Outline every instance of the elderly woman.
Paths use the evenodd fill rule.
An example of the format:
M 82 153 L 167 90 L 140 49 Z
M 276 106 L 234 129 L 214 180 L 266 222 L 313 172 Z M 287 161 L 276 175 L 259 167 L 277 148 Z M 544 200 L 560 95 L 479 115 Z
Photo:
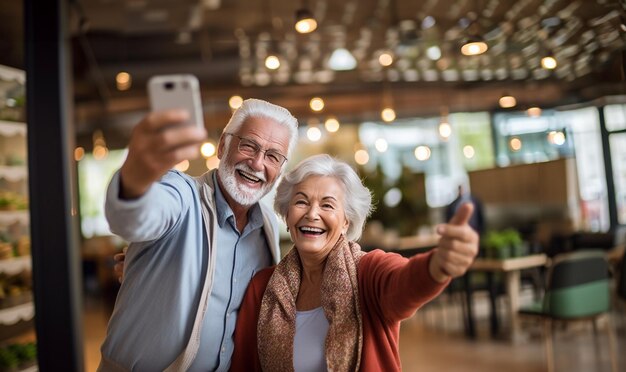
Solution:
M 277 266 L 260 271 L 251 281 L 239 312 L 235 334 L 235 348 L 231 367 L 233 371 L 265 370 L 270 371 L 392 371 L 401 369 L 398 351 L 400 321 L 409 317 L 421 306 L 439 294 L 453 277 L 461 275 L 467 270 L 478 251 L 478 236 L 467 223 L 473 208 L 471 204 L 463 205 L 448 224 L 439 226 L 437 230 L 441 237 L 438 247 L 427 253 L 408 258 L 377 250 L 365 254 L 354 241 L 360 237 L 365 220 L 371 210 L 371 194 L 351 167 L 326 155 L 318 155 L 304 160 L 285 176 L 277 190 L 275 209 L 285 221 L 294 246 Z

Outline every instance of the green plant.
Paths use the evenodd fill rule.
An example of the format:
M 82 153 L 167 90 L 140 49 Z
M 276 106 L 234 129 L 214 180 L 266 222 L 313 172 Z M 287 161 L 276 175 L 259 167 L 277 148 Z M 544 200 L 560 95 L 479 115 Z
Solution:
M 483 246 L 485 249 L 488 257 L 492 258 L 503 259 L 511 257 L 518 257 L 522 255 L 523 251 L 523 241 L 519 232 L 512 228 L 508 228 L 501 231 L 493 231 L 495 230 L 488 231 L 483 240 Z
M 500 258 L 498 259 L 508 258 L 509 252 L 506 238 L 500 232 L 493 230 L 489 230 L 485 235 L 483 239 L 483 244 L 488 258 Z
M 20 364 L 23 363 L 27 363 L 35 360 L 37 356 L 36 345 L 33 341 L 29 343 L 21 344 L 13 344 L 8 346 L 7 349 L 11 351 L 17 358 Z
M 393 180 L 387 179 L 379 163 L 375 171 L 369 172 L 360 167 L 359 171 L 365 185 L 372 193 L 376 207 L 370 219 L 380 221 L 386 229 L 392 229 L 398 232 L 400 236 L 414 235 L 420 226 L 425 224 L 429 224 L 428 206 L 425 199 L 424 182 L 424 175 L 415 173 L 407 167 L 403 167 L 402 176 L 397 180 Z M 393 206 L 389 206 L 384 203 L 385 195 L 393 188 L 397 188 L 401 194 L 401 198 L 398 204 Z
M 524 244 L 521 235 L 517 229 L 509 228 L 502 231 L 502 234 L 511 252 L 511 256 L 516 257 L 523 256 L 524 252 Z
M 522 244 L 522 239 L 520 233 L 516 230 L 512 228 L 508 228 L 504 230 L 500 232 L 500 234 L 506 243 L 507 244 L 511 246 L 516 246 Z
M 10 349 L 6 348 L 2 348 L 0 351 L 0 371 L 9 371 L 16 368 L 19 363 L 19 359 Z

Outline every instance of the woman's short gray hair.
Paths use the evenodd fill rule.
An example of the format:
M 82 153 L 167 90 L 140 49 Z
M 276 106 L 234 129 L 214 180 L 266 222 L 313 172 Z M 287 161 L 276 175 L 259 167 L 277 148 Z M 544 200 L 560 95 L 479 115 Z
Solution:
M 286 127 L 289 131 L 290 137 L 287 157 L 289 157 L 296 144 L 298 137 L 298 121 L 288 110 L 282 107 L 263 100 L 250 98 L 243 101 L 242 105 L 234 111 L 232 117 L 224 128 L 222 133 L 237 133 L 240 128 L 246 120 L 251 117 L 263 117 L 274 121 Z
M 350 240 L 358 240 L 362 233 L 365 222 L 372 210 L 372 197 L 369 189 L 364 186 L 354 169 L 344 162 L 324 154 L 309 157 L 302 161 L 293 169 L 287 173 L 278 185 L 274 205 L 276 211 L 284 220 L 286 218 L 294 187 L 308 177 L 313 176 L 320 176 L 333 177 L 339 181 L 345 191 L 344 209 L 349 225 L 346 236 Z

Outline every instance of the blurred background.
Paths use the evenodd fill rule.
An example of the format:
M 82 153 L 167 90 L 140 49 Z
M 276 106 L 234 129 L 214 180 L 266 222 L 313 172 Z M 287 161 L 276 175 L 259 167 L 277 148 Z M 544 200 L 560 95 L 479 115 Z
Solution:
M 198 159 L 182 162 L 176 168 L 196 176 L 216 167 L 215 147 L 232 111 L 246 98 L 261 98 L 288 108 L 299 120 L 300 141 L 289 166 L 310 155 L 325 152 L 351 163 L 374 194 L 378 207 L 368 222 L 361 244 L 366 249 L 379 248 L 409 256 L 436 246 L 435 225 L 446 221 L 446 209 L 458 196 L 460 185 L 482 205 L 481 260 L 469 274 L 403 326 L 401 354 L 405 370 L 543 370 L 545 363 L 540 327 L 525 327 L 517 312 L 545 293 L 552 260 L 556 255 L 579 250 L 597 249 L 607 254 L 611 293 L 610 316 L 597 323 L 616 337 L 614 345 L 585 326 L 563 327 L 554 337 L 568 357 L 556 357 L 557 370 L 607 370 L 626 366 L 623 354 L 612 360 L 607 350 L 625 350 L 625 307 L 618 283 L 623 271 L 626 213 L 626 5 L 623 0 L 426 0 L 419 2 L 391 0 L 260 0 L 59 0 L 50 3 L 59 13 L 34 19 L 33 3 L 21 0 L 0 5 L 0 252 L 0 368 L 5 354 L 9 364 L 36 370 L 35 353 L 56 353 L 59 346 L 36 344 L 47 324 L 43 312 L 67 301 L 40 300 L 50 292 L 44 285 L 53 272 L 37 274 L 37 262 L 59 258 L 76 264 L 79 270 L 57 266 L 57 274 L 69 273 L 59 288 L 70 287 L 68 303 L 77 303 L 75 346 L 70 352 L 86 370 L 95 370 L 106 325 L 119 286 L 112 272 L 112 256 L 126 245 L 110 233 L 103 215 L 104 192 L 111 176 L 123 162 L 131 129 L 149 110 L 145 84 L 152 75 L 179 73 L 195 74 L 200 81 L 205 123 L 209 136 Z M 44 199 L 34 205 L 33 195 L 43 196 L 32 183 L 50 179 L 33 157 L 38 150 L 39 157 L 67 154 L 66 194 L 69 207 L 52 216 Z M 43 29 L 59 41 L 58 55 L 50 55 L 50 74 L 61 72 L 59 87 L 28 93 L 27 79 L 45 59 L 44 40 L 33 36 Z M 66 97 L 54 107 L 67 105 L 62 125 L 45 132 L 46 120 L 26 118 L 28 94 L 35 98 Z M 46 232 L 33 227 L 43 219 L 66 226 L 59 216 L 76 220 L 67 242 L 51 239 L 37 249 Z M 56 144 L 43 141 L 46 134 L 61 132 L 67 141 Z M 35 132 L 42 148 L 33 148 Z M 447 348 L 451 355 L 433 357 Z M 524 348 L 513 356 L 513 345 Z M 60 71 L 51 66 L 62 59 Z

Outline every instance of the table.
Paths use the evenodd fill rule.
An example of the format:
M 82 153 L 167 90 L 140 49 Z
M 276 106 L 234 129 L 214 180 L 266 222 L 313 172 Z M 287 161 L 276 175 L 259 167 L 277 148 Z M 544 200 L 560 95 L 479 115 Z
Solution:
M 514 341 L 519 335 L 519 323 L 517 315 L 519 307 L 520 284 L 521 270 L 544 266 L 548 263 L 548 257 L 544 254 L 532 254 L 534 255 L 505 259 L 493 259 L 477 258 L 469 269 L 468 273 L 464 276 L 465 280 L 467 307 L 467 317 L 468 333 L 470 337 L 475 337 L 475 328 L 472 307 L 472 292 L 469 278 L 472 272 L 480 271 L 489 273 L 500 272 L 505 273 L 505 282 L 506 294 L 509 300 L 508 310 L 511 321 L 511 335 Z M 492 283 L 490 283 L 491 305 L 491 332 L 496 334 L 498 329 L 497 314 L 495 307 L 495 296 Z
M 424 253 L 436 247 L 439 242 L 440 236 L 436 234 L 420 234 L 422 235 L 408 236 L 399 238 L 395 244 L 389 247 L 379 247 L 386 252 L 397 253 L 405 257 L 409 258 L 417 254 Z

